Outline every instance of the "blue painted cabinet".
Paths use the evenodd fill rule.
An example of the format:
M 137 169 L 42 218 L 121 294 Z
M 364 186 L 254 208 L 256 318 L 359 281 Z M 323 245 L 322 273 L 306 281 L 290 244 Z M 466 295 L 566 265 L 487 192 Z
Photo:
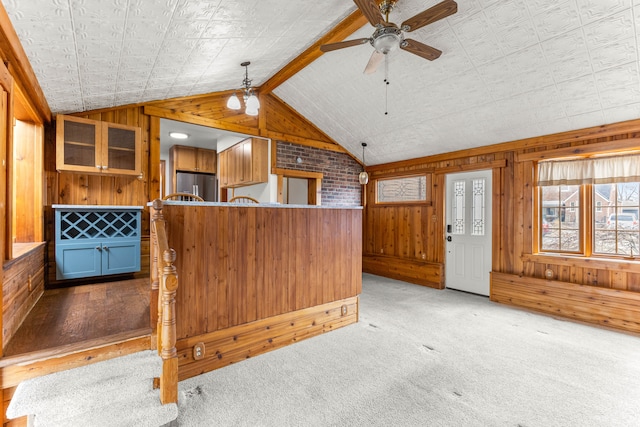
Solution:
M 91 206 L 54 205 L 56 234 L 55 238 L 56 276 L 58 280 L 135 272 L 140 270 L 141 207 L 112 206 L 114 207 Z

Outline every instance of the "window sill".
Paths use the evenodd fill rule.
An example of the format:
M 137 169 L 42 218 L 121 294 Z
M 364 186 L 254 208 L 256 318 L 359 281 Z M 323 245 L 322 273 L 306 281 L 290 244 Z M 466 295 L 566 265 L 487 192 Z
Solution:
M 619 270 L 626 271 L 630 269 L 637 269 L 640 265 L 640 257 L 631 259 L 617 258 L 591 257 L 559 254 L 522 254 L 521 259 L 525 262 L 532 262 L 550 264 L 563 265 L 581 268 L 592 268 L 608 270 Z

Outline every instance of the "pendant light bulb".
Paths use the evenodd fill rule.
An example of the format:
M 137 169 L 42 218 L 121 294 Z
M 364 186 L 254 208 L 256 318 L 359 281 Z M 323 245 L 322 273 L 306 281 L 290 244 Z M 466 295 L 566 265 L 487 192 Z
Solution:
M 235 93 L 228 99 L 227 104 L 227 108 L 235 110 L 237 110 L 241 108 L 240 100 Z
M 260 105 L 258 97 L 254 94 L 252 93 L 248 98 L 246 102 L 247 109 L 256 110 L 260 108 Z
M 359 181 L 361 185 L 366 185 L 369 181 L 369 177 L 368 173 L 364 170 L 359 174 Z M 363 163 L 363 168 L 366 166 L 365 161 L 365 148 L 367 145 L 367 143 L 363 142 L 360 144 L 362 145 L 363 153 L 362 159 Z

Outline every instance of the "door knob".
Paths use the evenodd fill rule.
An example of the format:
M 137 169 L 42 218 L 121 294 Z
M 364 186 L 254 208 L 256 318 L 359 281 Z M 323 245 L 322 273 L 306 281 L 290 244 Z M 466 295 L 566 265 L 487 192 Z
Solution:
M 452 240 L 452 237 L 451 236 L 447 236 L 447 239 L 445 239 L 449 242 L 453 241 Z

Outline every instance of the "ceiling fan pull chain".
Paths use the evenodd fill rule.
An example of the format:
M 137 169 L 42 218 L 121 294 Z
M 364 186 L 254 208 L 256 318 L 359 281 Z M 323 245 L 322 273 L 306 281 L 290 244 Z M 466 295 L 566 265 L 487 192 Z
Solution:
M 385 80 L 384 78 L 385 86 L 385 115 L 388 115 L 388 88 L 390 81 L 389 83 L 388 70 L 388 54 L 385 54 Z

